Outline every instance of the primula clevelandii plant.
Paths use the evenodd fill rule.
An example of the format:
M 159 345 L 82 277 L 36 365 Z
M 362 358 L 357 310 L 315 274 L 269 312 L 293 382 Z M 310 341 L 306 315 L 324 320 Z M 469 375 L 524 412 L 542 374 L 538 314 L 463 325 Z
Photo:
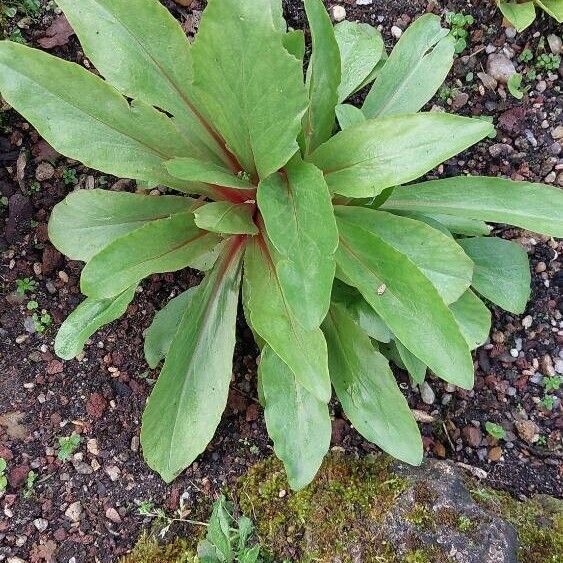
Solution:
M 349 420 L 364 437 L 401 460 L 417 465 L 423 457 L 419 430 L 389 367 L 390 360 L 408 370 L 414 382 L 422 382 L 427 369 L 446 381 L 467 389 L 474 383 L 471 350 L 486 341 L 491 317 L 479 295 L 516 314 L 523 311 L 529 295 L 530 275 L 525 251 L 513 242 L 490 237 L 487 222 L 505 223 L 553 236 L 563 236 L 563 193 L 552 187 L 496 178 L 464 176 L 412 184 L 417 178 L 495 131 L 489 122 L 435 112 L 417 113 L 439 88 L 453 63 L 454 41 L 436 15 L 423 15 L 407 30 L 388 57 L 377 29 L 345 21 L 333 27 L 321 0 L 304 0 L 312 36 L 312 55 L 304 74 L 304 33 L 286 30 L 280 0 L 209 0 L 194 44 L 189 43 L 177 22 L 156 0 L 58 0 L 100 77 L 82 68 L 19 44 L 0 42 L 0 92 L 59 152 L 103 172 L 174 190 L 180 194 L 159 196 L 79 189 L 54 208 L 49 227 L 51 241 L 68 257 L 86 262 L 80 284 L 86 299 L 65 321 L 55 341 L 57 355 L 73 359 L 96 330 L 124 313 L 139 283 L 150 274 L 196 268 L 206 272 L 202 283 L 169 301 L 146 332 L 145 354 L 151 368 L 165 361 L 143 416 L 141 439 L 146 462 L 169 482 L 195 460 L 212 438 L 225 407 L 231 378 L 237 308 L 241 294 L 244 313 L 261 350 L 258 389 L 270 435 L 293 488 L 303 487 L 313 478 L 330 444 L 331 425 L 328 405 L 333 388 Z M 373 83 L 361 109 L 345 103 L 355 91 Z

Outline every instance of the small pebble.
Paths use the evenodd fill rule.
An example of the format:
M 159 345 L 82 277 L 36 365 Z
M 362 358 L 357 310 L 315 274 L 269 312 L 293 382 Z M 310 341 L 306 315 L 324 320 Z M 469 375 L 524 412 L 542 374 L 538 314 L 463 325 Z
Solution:
M 402 33 L 402 29 L 397 26 L 392 26 L 391 29 L 391 34 L 394 38 L 398 39 L 401 37 Z
M 332 14 L 332 17 L 335 22 L 339 22 L 343 21 L 346 17 L 346 11 L 344 7 L 338 5 L 334 5 L 331 10 Z
M 434 403 L 435 399 L 435 394 L 434 392 L 428 383 L 425 380 L 420 386 L 420 392 L 423 403 L 430 405 Z

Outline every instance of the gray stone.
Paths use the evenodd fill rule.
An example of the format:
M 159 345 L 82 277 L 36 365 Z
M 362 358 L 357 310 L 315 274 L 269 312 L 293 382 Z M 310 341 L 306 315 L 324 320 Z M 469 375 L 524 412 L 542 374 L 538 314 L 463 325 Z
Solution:
M 515 66 L 511 60 L 503 54 L 499 53 L 490 54 L 487 60 L 487 74 L 500 83 L 506 84 L 511 76 L 516 73 Z

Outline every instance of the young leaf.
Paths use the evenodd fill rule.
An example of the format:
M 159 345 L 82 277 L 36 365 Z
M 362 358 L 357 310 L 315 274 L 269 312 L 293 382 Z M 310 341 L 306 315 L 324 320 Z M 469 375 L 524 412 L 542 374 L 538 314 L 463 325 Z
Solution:
M 498 238 L 476 237 L 457 241 L 475 264 L 475 268 L 472 285 L 479 293 L 494 303 L 506 310 L 516 314 L 523 313 L 529 299 L 531 290 L 531 276 L 527 253 L 521 246 L 513 242 Z
M 332 305 L 323 327 L 329 347 L 329 361 L 331 378 L 337 395 L 348 418 L 363 437 L 376 444 L 386 452 L 401 460 L 417 466 L 422 462 L 423 448 L 419 430 L 405 398 L 400 391 L 386 359 L 373 347 L 369 338 L 340 305 Z
M 61 202 L 54 207 L 49 222 L 49 238 L 57 249 L 71 259 L 86 262 L 116 239 L 133 231 L 152 221 L 169 217 L 175 214 L 193 210 L 198 204 L 193 198 L 178 196 L 163 196 L 159 197 L 97 189 L 91 190 L 78 190 L 70 194 Z
M 235 237 L 210 273 L 206 277 L 188 304 L 168 353 L 163 369 L 149 398 L 143 417 L 141 441 L 145 458 L 150 467 L 159 473 L 166 482 L 170 482 L 203 451 L 213 436 L 226 404 L 232 372 L 232 359 L 235 342 L 235 329 L 241 270 L 242 245 L 240 237 Z
M 485 343 L 489 335 L 491 324 L 491 313 L 484 303 L 469 289 L 456 302 L 451 304 L 450 308 L 471 350 L 475 349 Z
M 391 196 L 382 207 L 387 210 L 398 210 L 445 214 L 453 216 L 513 225 L 550 236 L 563 237 L 563 191 L 553 186 L 514 181 L 492 177 L 461 176 L 442 180 L 437 180 L 396 188 Z
M 344 130 L 364 122 L 366 121 L 365 116 L 361 110 L 350 104 L 340 104 L 336 106 L 336 116 L 341 130 Z
M 303 61 L 306 49 L 304 32 L 301 30 L 293 30 L 285 34 L 283 38 L 283 42 L 284 46 L 288 52 L 297 58 L 298 60 Z
M 181 320 L 193 297 L 198 287 L 192 287 L 169 301 L 164 308 L 157 312 L 151 324 L 145 333 L 144 350 L 145 358 L 150 368 L 153 369 L 157 367 L 161 360 L 165 358 L 168 353 L 171 344 L 178 330 Z
M 513 73 L 509 78 L 507 83 L 507 87 L 511 95 L 515 98 L 519 100 L 523 98 L 525 92 L 521 88 L 523 76 L 519 73 Z
M 503 15 L 518 32 L 522 32 L 534 22 L 536 16 L 534 2 L 532 1 L 524 2 L 508 1 L 500 0 L 498 3 L 499 8 Z
M 379 74 L 363 105 L 362 110 L 368 118 L 379 116 L 392 115 L 417 112 L 429 101 L 443 83 L 453 63 L 455 39 L 448 35 L 448 30 L 441 27 L 439 16 L 427 14 L 418 18 L 403 34 Z
M 330 445 L 331 433 L 331 422 L 327 404 L 311 394 L 299 383 L 290 369 L 273 351 L 269 346 L 265 346 L 262 352 L 259 368 L 264 400 L 264 412 L 268 433 L 274 443 L 274 447 L 277 457 L 283 461 L 291 488 L 295 490 L 301 489 L 310 483 L 316 474 Z
M 190 45 L 180 25 L 166 8 L 154 0 L 59 0 L 58 5 L 63 11 L 79 39 L 86 55 L 96 68 L 112 85 L 129 98 L 138 98 L 173 115 L 189 145 L 188 155 L 218 163 L 230 164 L 220 140 L 209 125 L 203 121 L 194 105 L 191 88 L 192 68 Z
M 375 234 L 392 247 L 409 258 L 435 286 L 443 300 L 448 304 L 456 301 L 470 286 L 473 273 L 473 263 L 454 240 L 422 222 L 381 211 L 358 207 L 336 206 L 335 211 L 338 219 L 366 229 Z
M 256 235 L 259 231 L 253 220 L 254 209 L 252 205 L 242 203 L 239 204 L 232 203 L 225 201 L 207 203 L 195 211 L 195 224 L 203 230 L 224 234 L 243 234 Z
M 335 269 L 334 253 L 338 244 L 338 234 L 329 192 L 321 172 L 314 166 L 295 158 L 286 166 L 284 175 L 275 174 L 260 183 L 257 196 L 259 208 L 264 221 L 268 237 L 276 251 L 275 265 L 284 299 L 296 319 L 308 330 L 319 327 L 328 310 Z
M 369 24 L 348 21 L 344 20 L 333 28 L 340 52 L 342 75 L 338 93 L 339 102 L 342 102 L 358 89 L 370 75 L 381 58 L 384 51 L 384 45 L 382 37 L 379 31 Z
M 320 147 L 311 155 L 310 160 L 323 171 L 330 191 L 340 195 L 358 198 L 376 196 L 386 188 L 414 180 L 444 161 L 486 137 L 493 127 L 485 121 L 440 113 L 429 112 L 410 115 L 392 116 L 379 119 L 372 119 L 338 133 Z
M 193 213 L 180 213 L 169 218 L 153 221 L 134 231 L 115 240 L 92 258 L 81 272 L 81 290 L 85 295 L 98 299 L 113 297 L 151 274 L 176 271 L 192 265 L 221 242 L 216 234 L 203 232 L 194 225 Z
M 427 366 L 406 348 L 399 340 L 395 340 L 394 343 L 397 349 L 399 355 L 407 371 L 415 383 L 420 384 L 425 381 Z
M 311 58 L 307 72 L 307 84 L 309 96 L 309 106 L 303 118 L 304 154 L 309 154 L 332 136 L 335 120 L 335 107 L 338 102 L 338 89 L 341 77 L 340 54 L 332 23 L 322 0 L 304 0 L 304 4 L 311 31 L 312 41 L 312 51 Z
M 337 218 L 341 241 L 337 254 L 337 264 L 349 282 L 354 285 L 380 316 L 395 335 L 398 340 L 440 377 L 465 389 L 471 388 L 474 379 L 473 364 L 468 346 L 452 314 L 433 285 L 409 258 L 396 250 L 371 230 Z
M 0 45 L 0 91 L 5 100 L 34 125 L 43 138 L 59 152 L 97 170 L 119 176 L 143 180 L 187 191 L 197 192 L 197 186 L 191 186 L 170 176 L 162 165 L 168 159 L 189 153 L 190 148 L 170 118 L 138 99 L 130 104 L 110 85 L 84 68 L 20 44 L 4 41 Z
M 77 356 L 82 350 L 86 341 L 98 330 L 103 326 L 110 323 L 119 318 L 126 312 L 128 306 L 133 299 L 135 294 L 136 284 L 113 298 L 99 300 L 88 298 L 81 303 L 67 318 L 61 326 L 55 339 L 55 354 L 65 360 L 69 360 Z
M 243 169 L 253 177 L 265 178 L 285 164 L 298 148 L 296 138 L 300 129 L 301 119 L 307 107 L 307 98 L 300 61 L 286 51 L 283 45 L 283 34 L 273 24 L 271 0 L 254 0 L 250 3 L 236 0 L 211 0 L 204 11 L 198 33 L 192 48 L 194 85 L 198 104 L 225 140 L 229 149 L 236 155 Z
M 320 328 L 307 330 L 300 324 L 285 300 L 283 290 L 272 259 L 271 252 L 261 238 L 255 236 L 248 244 L 245 256 L 244 283 L 243 296 L 250 326 L 274 351 L 289 367 L 299 382 L 313 395 L 322 401 L 329 402 L 331 395 L 331 390 L 328 369 L 326 343 Z

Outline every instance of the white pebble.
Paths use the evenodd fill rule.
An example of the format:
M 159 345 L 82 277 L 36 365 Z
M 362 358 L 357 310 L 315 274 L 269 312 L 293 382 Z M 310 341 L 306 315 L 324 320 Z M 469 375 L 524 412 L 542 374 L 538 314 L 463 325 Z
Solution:
M 391 29 L 391 33 L 394 38 L 398 39 L 400 38 L 402 34 L 402 29 L 397 26 L 392 26 Z
M 332 17 L 334 21 L 339 22 L 343 21 L 346 17 L 346 11 L 344 7 L 337 5 L 332 7 L 331 12 L 332 10 Z

